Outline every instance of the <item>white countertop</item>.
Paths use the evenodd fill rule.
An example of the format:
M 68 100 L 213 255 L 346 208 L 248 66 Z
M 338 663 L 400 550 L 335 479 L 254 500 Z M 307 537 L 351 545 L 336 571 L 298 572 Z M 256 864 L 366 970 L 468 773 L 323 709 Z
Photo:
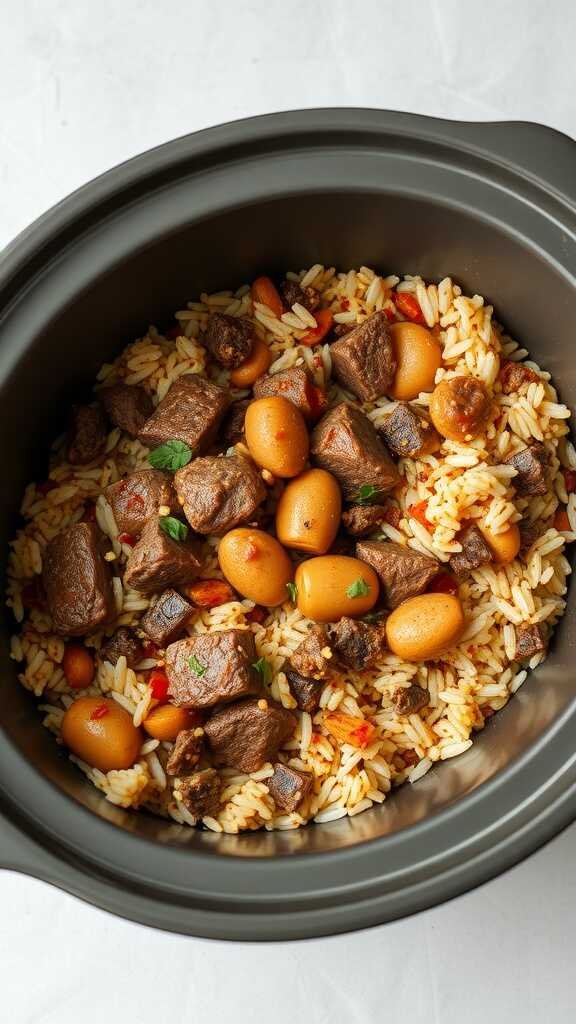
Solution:
M 354 105 L 378 106 L 469 120 L 519 119 L 541 121 L 576 136 L 576 7 L 571 0 L 496 0 L 362 1 L 244 0 L 3 0 L 0 34 L 0 247 L 52 204 L 100 172 L 149 147 L 192 130 L 250 114 L 307 106 Z M 258 946 L 209 942 L 159 933 L 115 919 L 37 881 L 0 872 L 0 992 L 9 1024 L 101 1024 L 101 1020 L 162 1024 L 211 1019 L 219 1024 L 287 1024 L 308 1019 L 316 1024 L 368 1024 L 375 1021 L 445 1024 L 561 1023 L 575 1020 L 573 982 L 576 929 L 576 830 L 574 826 L 544 850 L 499 879 L 451 903 L 408 920 L 358 934 L 304 943 Z

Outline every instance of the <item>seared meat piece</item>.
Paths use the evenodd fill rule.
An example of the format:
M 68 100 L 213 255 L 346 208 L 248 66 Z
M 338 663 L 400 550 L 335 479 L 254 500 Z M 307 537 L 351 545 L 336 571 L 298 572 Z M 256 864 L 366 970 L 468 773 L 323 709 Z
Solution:
M 503 393 L 510 394 L 519 390 L 523 385 L 527 385 L 533 382 L 537 382 L 541 379 L 537 373 L 523 364 L 510 361 L 506 361 L 502 365 L 499 375 Z
M 246 411 L 250 403 L 250 399 L 244 399 L 232 403 L 229 411 L 224 421 L 219 435 L 224 447 L 228 448 L 242 441 L 244 436 L 244 424 Z
M 154 448 L 174 439 L 183 441 L 189 445 L 195 455 L 200 455 L 210 447 L 215 439 L 219 426 L 230 403 L 230 395 L 228 390 L 195 374 L 188 374 L 179 378 L 171 387 L 150 418 L 145 422 L 138 435 L 140 441 L 149 448 Z
M 158 597 L 157 601 L 148 608 L 141 622 L 141 627 L 152 640 L 161 647 L 165 646 L 175 640 L 183 631 L 195 609 L 186 599 L 173 589 L 168 589 Z
M 409 598 L 422 594 L 431 580 L 439 572 L 440 566 L 437 560 L 412 549 L 390 541 L 359 541 L 356 546 L 356 557 L 372 566 L 380 579 L 386 606 L 392 610 Z
M 342 522 L 346 530 L 353 536 L 366 536 L 375 531 L 381 524 L 384 520 L 386 513 L 386 509 L 380 505 L 352 505 L 342 513 Z
M 135 472 L 106 488 L 106 497 L 111 507 L 119 533 L 126 533 L 137 539 L 149 518 L 157 515 L 162 506 L 169 508 L 171 512 L 179 511 L 180 507 L 178 503 L 171 476 L 160 470 L 150 469 Z
M 546 650 L 547 630 L 543 623 L 533 625 L 519 626 L 515 626 L 516 640 L 516 650 L 515 657 L 520 660 L 530 658 L 534 655 Z
M 312 714 L 318 709 L 323 686 L 323 681 L 304 677 L 294 670 L 286 669 L 286 675 L 289 685 L 290 691 L 295 700 L 299 709 Z
M 407 716 L 416 713 L 429 704 L 429 692 L 415 683 L 406 688 L 404 687 L 397 688 L 392 695 L 392 701 L 397 712 L 402 715 Z
M 308 421 L 315 420 L 324 410 L 326 403 L 324 392 L 314 384 L 306 370 L 298 366 L 272 374 L 266 374 L 260 377 L 253 385 L 253 394 L 256 399 L 272 396 L 278 396 L 286 398 L 294 404 Z
M 163 590 L 168 587 L 181 585 L 191 582 L 198 574 L 201 564 L 196 547 L 192 541 L 178 542 L 169 537 L 161 527 L 159 519 L 153 517 L 146 525 L 139 540 L 132 550 L 126 565 L 124 579 L 125 585 L 142 593 L 148 594 Z
M 362 400 L 371 402 L 388 393 L 392 384 L 397 364 L 394 352 L 386 315 L 380 311 L 372 314 L 368 319 L 332 344 L 330 351 L 336 378 L 349 390 Z
M 536 442 L 504 460 L 505 464 L 511 465 L 516 469 L 518 474 L 512 481 L 512 485 L 520 495 L 541 495 L 547 492 L 546 471 L 548 460 L 548 456 L 545 446 L 540 442 Z
M 256 654 L 253 634 L 247 630 L 231 629 L 226 631 L 197 635 L 171 644 L 166 651 L 166 672 L 170 683 L 169 693 L 174 703 L 187 708 L 204 708 L 261 692 L 261 679 L 254 665 Z
M 335 323 L 332 328 L 332 333 L 333 337 L 338 338 L 344 337 L 350 333 L 355 329 L 355 325 L 348 323 Z
M 289 813 L 295 810 L 310 791 L 313 780 L 312 775 L 298 771 L 281 763 L 275 763 L 274 768 L 274 773 L 265 783 L 277 806 L 281 809 Z
M 437 432 L 432 425 L 428 414 L 417 407 L 401 401 L 392 413 L 378 429 L 391 452 L 401 457 L 419 458 L 432 453 L 440 447 L 441 441 Z
M 223 366 L 229 369 L 234 369 L 243 363 L 251 353 L 254 341 L 254 329 L 252 324 L 247 320 L 220 313 L 213 313 L 209 318 L 203 341 L 207 348 L 215 359 Z
M 250 460 L 235 454 L 228 457 L 208 456 L 194 460 L 175 473 L 175 483 L 178 499 L 191 526 L 196 532 L 204 534 L 222 534 L 241 524 L 252 520 L 258 507 L 266 496 L 266 489 L 259 471 Z
M 78 636 L 90 633 L 112 621 L 116 614 L 109 563 L 103 557 L 104 538 L 94 523 L 79 522 L 70 526 L 51 540 L 46 549 L 43 560 L 43 582 L 54 631 L 62 635 Z
M 544 528 L 541 521 L 534 521 L 523 519 L 517 523 L 521 538 L 521 543 L 520 552 L 526 552 L 532 545 L 544 532 Z
M 296 724 L 294 715 L 280 705 L 269 700 L 246 699 L 216 710 L 205 724 L 205 732 L 215 763 L 219 765 L 230 766 L 249 773 L 259 770 L 266 763 L 275 759 L 280 748 L 293 734 Z
M 463 577 L 472 570 L 477 568 L 493 559 L 492 551 L 478 527 L 471 523 L 459 532 L 457 539 L 462 544 L 462 551 L 451 556 L 449 560 L 450 567 L 457 577 Z
M 311 453 L 316 463 L 333 474 L 341 485 L 344 496 L 348 501 L 354 501 L 363 485 L 369 485 L 375 488 L 371 501 L 375 504 L 382 504 L 385 496 L 399 481 L 398 472 L 384 445 L 380 440 L 371 422 L 359 408 L 348 403 L 341 403 L 328 411 L 314 429 L 311 439 Z
M 98 397 L 113 425 L 125 431 L 132 437 L 136 437 L 147 419 L 152 415 L 154 408 L 151 397 L 142 387 L 128 385 L 124 383 L 117 383 L 98 391 Z
M 313 313 L 318 307 L 320 300 L 318 292 L 313 288 L 309 286 L 303 289 L 298 282 L 287 279 L 281 283 L 281 293 L 287 308 L 291 309 L 293 305 L 297 303 L 303 306 L 308 310 Z
M 174 776 L 189 774 L 197 768 L 201 758 L 204 741 L 204 734 L 202 728 L 195 729 L 181 730 L 178 734 L 166 764 L 166 773 Z
M 113 665 L 117 663 L 119 657 L 125 656 L 128 668 L 134 668 L 144 657 L 143 644 L 132 629 L 122 626 L 117 629 L 104 643 L 100 649 L 100 657 Z
M 99 457 L 104 452 L 108 433 L 105 415 L 100 405 L 96 403 L 88 405 L 76 405 L 72 407 L 67 434 L 67 459 L 73 465 L 83 465 L 91 462 Z
M 307 635 L 290 657 L 290 666 L 304 677 L 316 679 L 325 679 L 329 673 L 332 654 L 327 629 L 322 625 L 314 625 Z
M 210 767 L 181 780 L 175 790 L 175 796 L 180 800 L 191 815 L 198 819 L 218 813 L 220 802 L 221 781 L 217 772 Z
M 335 657 L 343 664 L 348 667 L 359 671 L 373 667 L 388 650 L 386 639 L 386 629 L 385 616 L 379 622 L 372 624 L 344 617 L 329 631 Z

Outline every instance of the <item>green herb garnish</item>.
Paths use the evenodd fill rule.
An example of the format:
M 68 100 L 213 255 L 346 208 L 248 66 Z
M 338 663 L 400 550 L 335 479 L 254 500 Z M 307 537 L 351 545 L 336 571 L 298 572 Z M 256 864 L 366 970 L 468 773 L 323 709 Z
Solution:
M 191 461 L 193 454 L 192 450 L 186 442 L 176 439 L 172 439 L 151 451 L 148 456 L 148 460 L 153 467 L 157 469 L 165 469 L 175 471 L 185 466 Z
M 293 582 L 289 582 L 285 585 L 289 593 L 290 599 L 294 602 L 296 601 L 297 597 L 298 590 L 297 585 Z
M 369 593 L 370 587 L 362 577 L 359 577 L 353 581 L 347 589 L 346 592 L 347 597 L 354 598 L 367 595 Z
M 359 489 L 357 494 L 353 500 L 356 503 L 360 504 L 368 502 L 378 493 L 378 489 L 374 485 L 368 484 L 362 484 Z
M 252 663 L 252 667 L 260 674 L 264 683 L 270 683 L 272 676 L 272 670 L 270 664 L 264 657 L 260 657 L 258 660 Z
M 202 677 L 206 673 L 207 669 L 196 657 L 195 655 L 191 655 L 188 660 L 188 666 L 198 677 Z
M 159 519 L 160 528 L 172 539 L 179 542 L 182 542 L 186 540 L 188 533 L 188 526 L 175 517 L 169 516 L 164 516 Z

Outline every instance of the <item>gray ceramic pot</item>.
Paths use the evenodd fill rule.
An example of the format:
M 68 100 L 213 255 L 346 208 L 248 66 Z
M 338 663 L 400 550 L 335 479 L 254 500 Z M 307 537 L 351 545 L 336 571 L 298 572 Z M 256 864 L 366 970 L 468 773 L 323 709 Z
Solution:
M 345 267 L 363 264 L 439 279 L 448 274 L 496 304 L 500 317 L 557 379 L 565 403 L 576 405 L 574 330 L 576 307 L 576 146 L 568 137 L 531 124 L 471 125 L 370 110 L 327 110 L 288 113 L 235 123 L 180 139 L 123 165 L 86 186 L 39 220 L 10 246 L 0 262 L 0 422 L 2 442 L 1 550 L 15 531 L 20 494 L 27 479 L 46 470 L 47 439 L 61 428 L 68 400 L 89 385 L 99 365 L 152 322 L 162 324 L 191 295 L 318 261 Z M 557 633 L 550 657 L 464 756 L 436 768 L 414 787 L 406 786 L 384 805 L 354 818 L 288 833 L 217 836 L 114 808 L 86 783 L 42 727 L 31 698 L 18 686 L 6 642 L 14 624 L 4 619 L 1 645 L 0 864 L 46 880 L 114 913 L 172 931 L 232 939 L 289 939 L 356 929 L 407 915 L 474 887 L 525 857 L 574 819 L 576 807 L 574 625 L 569 612 Z

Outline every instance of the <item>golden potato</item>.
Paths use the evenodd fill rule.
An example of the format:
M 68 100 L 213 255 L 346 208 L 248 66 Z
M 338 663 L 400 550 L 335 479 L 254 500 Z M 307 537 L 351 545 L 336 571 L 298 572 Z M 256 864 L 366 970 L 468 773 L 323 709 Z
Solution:
M 150 736 L 161 741 L 174 741 L 181 730 L 188 729 L 194 726 L 197 721 L 197 717 L 187 709 L 170 704 L 163 704 L 154 708 L 143 721 L 143 728 Z
M 230 373 L 230 381 L 235 387 L 244 389 L 252 386 L 255 381 L 268 370 L 272 360 L 272 354 L 267 344 L 261 338 L 255 338 L 251 353 L 245 361 Z
M 458 597 L 445 593 L 429 593 L 408 599 L 401 604 L 391 613 L 386 623 L 386 633 L 388 644 L 394 654 L 406 661 L 418 662 L 436 658 L 445 651 L 457 643 L 464 630 L 465 624 L 462 606 Z
M 278 503 L 276 513 L 276 533 L 281 543 L 288 547 L 319 555 L 324 554 L 334 541 L 340 524 L 341 506 L 341 492 L 336 480 L 329 472 L 315 467 L 306 471 L 290 482 L 286 487 Z
M 391 390 L 391 396 L 398 400 L 409 401 L 417 397 L 422 392 L 428 392 L 433 389 L 436 371 L 442 364 L 442 356 L 441 349 L 431 332 L 421 325 L 409 322 L 398 322 L 389 326 L 397 366 Z
M 297 567 L 295 578 L 297 589 L 297 605 L 302 614 L 317 622 L 334 622 L 344 616 L 351 617 L 361 617 L 369 611 L 377 601 L 379 589 L 378 577 L 370 565 L 355 558 L 341 555 L 326 555 L 306 560 Z
M 495 563 L 504 564 L 511 562 L 518 554 L 521 544 L 521 537 L 519 528 L 517 524 L 513 524 L 503 532 L 496 534 L 482 521 L 477 522 L 478 527 L 492 551 Z
M 247 446 L 255 462 L 278 477 L 291 479 L 303 471 L 308 457 L 309 447 L 309 436 L 303 416 L 297 407 L 286 398 L 279 396 L 269 396 L 253 401 L 247 408 L 244 427 Z
M 261 530 L 246 528 L 237 528 L 226 534 L 221 540 L 218 551 L 218 558 L 223 574 L 232 586 L 243 596 L 260 605 L 271 607 L 277 606 L 288 599 L 287 584 L 293 579 L 293 564 L 278 540 Z
M 79 758 L 91 766 L 105 772 L 116 769 L 126 769 L 132 766 L 137 759 L 142 742 L 142 733 L 134 726 L 131 715 L 114 700 L 97 696 L 85 696 L 75 701 L 65 713 L 62 724 L 62 738 L 67 747 Z

